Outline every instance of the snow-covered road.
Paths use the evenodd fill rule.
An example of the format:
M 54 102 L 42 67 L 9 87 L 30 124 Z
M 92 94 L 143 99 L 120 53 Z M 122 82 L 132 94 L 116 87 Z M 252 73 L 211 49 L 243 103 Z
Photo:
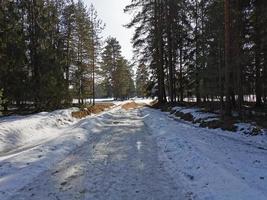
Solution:
M 36 146 L 30 146 L 21 150 L 0 155 L 0 200 L 7 200 L 71 200 L 75 199 L 98 200 L 186 200 L 192 199 L 207 200 L 248 200 L 252 199 L 267 200 L 267 147 L 250 139 L 244 138 L 221 131 L 203 129 L 169 118 L 165 113 L 147 108 L 126 111 L 122 109 L 117 108 L 97 116 L 87 118 L 61 129 L 52 140 L 45 140 Z
M 47 153 L 43 155 L 41 151 L 39 152 L 40 162 L 37 166 L 34 162 L 27 166 L 28 160 L 19 160 L 26 163 L 24 167 L 12 170 L 12 167 L 18 166 L 17 162 L 13 162 L 14 156 L 4 163 L 0 168 L 2 175 L 8 178 L 12 174 L 2 174 L 6 171 L 19 176 L 24 176 L 20 173 L 34 173 L 35 167 L 40 173 L 35 176 L 29 175 L 32 179 L 21 188 L 19 186 L 23 184 L 23 180 L 13 179 L 19 182 L 18 187 L 14 187 L 9 180 L 6 186 L 4 177 L 0 179 L 1 200 L 8 199 L 23 199 L 27 200 L 34 199 L 62 199 L 66 200 L 79 199 L 101 199 L 105 200 L 128 199 L 149 199 L 153 200 L 170 199 L 178 199 L 181 193 L 171 177 L 163 168 L 163 164 L 158 159 L 157 145 L 155 140 L 144 123 L 143 118 L 138 110 L 128 111 L 117 109 L 94 118 L 89 118 L 81 121 L 73 127 L 73 131 L 82 129 L 87 131 L 88 136 L 84 143 L 76 148 L 61 161 L 54 164 L 41 172 L 38 170 L 42 162 L 42 157 L 46 157 Z M 50 144 L 42 144 L 43 149 L 46 145 L 50 146 Z M 28 156 L 30 152 L 23 152 L 27 155 Z M 57 156 L 57 152 L 55 154 L 51 156 Z M 94 126 L 91 125 L 93 120 Z M 20 162 L 19 166 L 23 166 Z
M 200 128 L 184 121 L 169 118 L 167 114 L 156 110 L 146 109 L 142 112 L 148 115 L 145 121 L 153 131 L 153 135 L 157 141 L 160 160 L 164 163 L 164 166 L 180 186 L 185 189 L 185 193 L 193 199 L 208 200 L 249 200 L 253 199 L 262 200 L 267 200 L 267 148 L 265 136 L 254 137 L 242 135 L 217 129 L 215 130 Z

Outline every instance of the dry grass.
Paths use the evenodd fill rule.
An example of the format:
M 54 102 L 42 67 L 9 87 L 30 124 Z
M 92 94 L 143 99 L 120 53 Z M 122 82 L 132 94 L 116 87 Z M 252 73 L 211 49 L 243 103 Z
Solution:
M 81 119 L 89 115 L 93 114 L 97 114 L 109 109 L 115 105 L 111 103 L 100 103 L 93 106 L 90 106 L 82 109 L 82 110 L 76 112 L 72 112 L 72 117 L 76 118 Z
M 133 101 L 133 102 L 126 103 L 121 106 L 123 110 L 124 109 L 127 110 L 140 108 L 146 105 L 144 104 L 137 103 Z

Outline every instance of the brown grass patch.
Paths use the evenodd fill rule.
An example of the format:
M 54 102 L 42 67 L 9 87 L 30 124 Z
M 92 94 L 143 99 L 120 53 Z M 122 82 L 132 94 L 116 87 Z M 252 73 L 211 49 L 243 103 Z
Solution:
M 133 101 L 133 102 L 126 103 L 121 106 L 123 110 L 124 109 L 127 110 L 140 108 L 146 105 L 144 104 L 140 104 L 139 102 L 139 104 Z
M 72 117 L 80 119 L 84 118 L 89 115 L 93 114 L 97 114 L 102 112 L 108 109 L 109 109 L 115 105 L 111 103 L 100 103 L 93 106 L 91 106 L 81 109 L 81 110 L 76 112 L 72 112 Z

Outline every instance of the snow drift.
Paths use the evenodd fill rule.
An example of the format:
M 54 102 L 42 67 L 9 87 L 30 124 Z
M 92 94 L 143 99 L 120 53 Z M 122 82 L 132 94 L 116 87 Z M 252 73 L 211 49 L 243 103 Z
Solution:
M 37 144 L 46 140 L 55 138 L 60 134 L 60 130 L 68 125 L 72 124 L 75 120 L 71 115 L 72 112 L 77 110 L 77 108 L 70 108 L 72 109 L 58 110 L 50 113 L 44 112 L 28 116 L 23 117 L 19 116 L 13 117 L 6 117 L 0 120 L 0 153 L 5 153 L 28 144 Z

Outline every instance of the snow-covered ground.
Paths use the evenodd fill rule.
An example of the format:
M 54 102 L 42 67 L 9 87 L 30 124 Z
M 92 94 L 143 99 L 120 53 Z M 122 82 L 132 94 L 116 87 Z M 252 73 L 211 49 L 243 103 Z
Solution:
M 77 108 L 71 108 L 73 109 L 60 110 L 49 113 L 45 112 L 40 113 L 28 116 L 23 116 L 7 117 L 0 119 L 0 155 L 2 155 L 6 152 L 10 152 L 12 150 L 16 150 L 20 147 L 24 148 L 28 145 L 36 145 L 42 143 L 46 140 L 50 140 L 58 136 L 61 131 L 67 126 L 77 121 L 71 117 L 71 112 L 77 110 Z
M 179 185 L 186 189 L 186 193 L 193 199 L 236 200 L 248 200 L 252 199 L 263 200 L 267 199 L 267 140 L 266 136 L 247 137 L 243 135 L 225 131 L 219 129 L 215 130 L 206 129 L 197 127 L 189 123 L 186 123 L 167 117 L 167 114 L 156 110 L 146 109 L 142 112 L 148 116 L 144 119 L 157 141 L 160 159 L 169 173 Z
M 118 106 L 109 111 L 80 120 L 74 120 L 70 114 L 72 109 L 57 111 L 50 113 L 41 113 L 25 117 L 3 118 L 0 123 L 0 200 L 50 200 L 58 199 L 71 200 L 75 199 L 112 200 L 164 200 L 187 200 L 191 199 L 208 200 L 248 200 L 252 199 L 267 200 L 267 140 L 266 136 L 249 137 L 220 130 L 211 130 L 197 127 L 188 123 L 172 118 L 166 113 L 147 108 L 125 111 Z M 148 103 L 152 100 L 135 99 L 139 103 Z
M 216 113 L 206 112 L 202 109 L 197 107 L 173 107 L 171 110 L 170 117 L 180 119 L 180 117 L 176 115 L 176 113 L 191 114 L 193 118 L 192 121 L 197 125 L 195 126 L 199 126 L 201 122 L 213 122 L 217 120 L 220 120 L 220 115 Z M 234 125 L 237 127 L 237 133 L 241 134 L 250 135 L 254 135 L 259 134 L 257 135 L 262 135 L 266 134 L 264 129 L 260 128 L 253 123 L 246 123 L 238 122 Z M 255 134 L 255 130 L 256 128 L 258 132 L 256 133 Z
M 200 108 L 194 107 L 189 108 L 187 107 L 173 107 L 172 110 L 173 111 L 172 113 L 174 116 L 176 112 L 180 112 L 185 114 L 190 113 L 193 117 L 195 122 L 196 121 L 200 119 L 204 121 L 216 120 L 219 117 L 218 114 L 212 113 L 203 112 Z

